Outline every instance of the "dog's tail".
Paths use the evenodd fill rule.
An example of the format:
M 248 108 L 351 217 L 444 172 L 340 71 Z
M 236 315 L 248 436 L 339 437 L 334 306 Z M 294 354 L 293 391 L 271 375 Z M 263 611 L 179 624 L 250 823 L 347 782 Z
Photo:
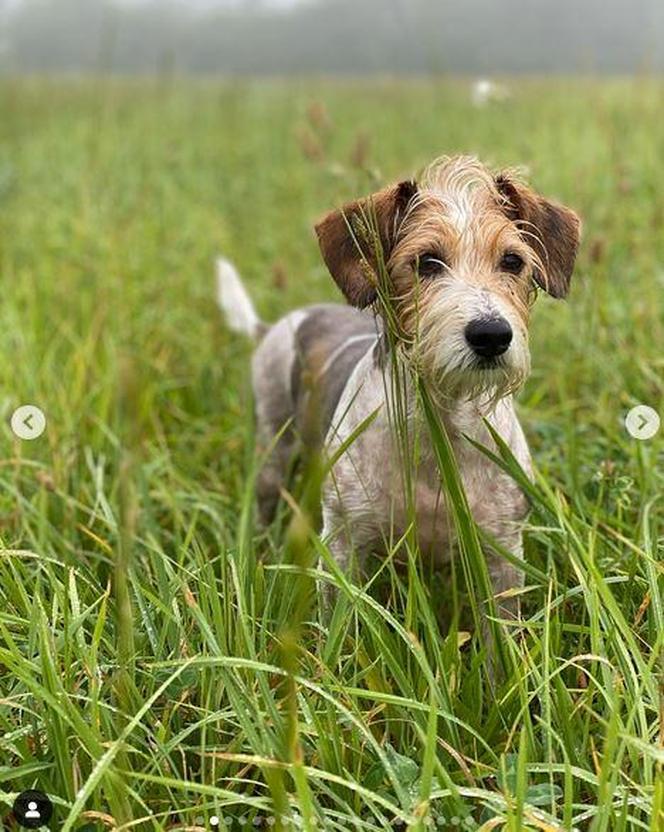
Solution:
M 228 326 L 234 331 L 257 339 L 265 332 L 265 324 L 261 321 L 236 269 L 231 262 L 223 258 L 219 258 L 216 263 L 217 300 L 220 307 L 225 316 Z

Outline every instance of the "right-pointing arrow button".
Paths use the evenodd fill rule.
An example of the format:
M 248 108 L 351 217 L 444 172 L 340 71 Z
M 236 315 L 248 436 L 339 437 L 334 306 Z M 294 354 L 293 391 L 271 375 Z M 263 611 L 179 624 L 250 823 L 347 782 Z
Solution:
M 653 408 L 646 405 L 638 405 L 631 409 L 628 413 L 625 419 L 625 425 L 628 432 L 633 438 L 640 440 L 648 440 L 654 437 L 659 430 L 661 422 L 659 414 Z

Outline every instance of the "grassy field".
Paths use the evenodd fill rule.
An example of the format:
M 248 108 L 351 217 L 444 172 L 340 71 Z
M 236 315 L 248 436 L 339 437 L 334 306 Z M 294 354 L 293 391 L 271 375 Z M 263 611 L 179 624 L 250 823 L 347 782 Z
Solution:
M 14 793 L 35 786 L 54 796 L 58 829 L 205 829 L 215 815 L 233 829 L 269 821 L 274 829 L 524 829 L 661 830 L 664 826 L 664 748 L 662 715 L 664 434 L 640 444 L 623 429 L 624 412 L 640 401 L 664 410 L 664 157 L 663 85 L 653 82 L 515 82 L 510 102 L 475 110 L 466 83 L 185 83 L 154 80 L 141 82 L 21 81 L 0 85 L 0 356 L 2 419 L 0 469 L 0 815 L 8 814 Z M 335 618 L 323 625 L 311 582 L 322 541 L 287 511 L 266 535 L 255 530 L 252 511 L 253 453 L 246 343 L 227 333 L 213 301 L 212 260 L 220 252 L 234 258 L 268 321 L 297 304 L 337 297 L 310 230 L 318 214 L 441 155 L 474 151 L 496 166 L 526 164 L 535 187 L 576 207 L 585 219 L 584 245 L 568 303 L 539 299 L 533 323 L 533 375 L 518 401 L 538 470 L 527 534 L 523 626 L 506 636 L 507 673 L 492 692 L 481 644 L 469 628 L 469 594 L 457 568 L 452 583 L 387 570 L 381 589 L 344 584 Z M 33 443 L 15 439 L 7 426 L 12 410 L 26 401 L 40 405 L 48 419 L 47 432 Z

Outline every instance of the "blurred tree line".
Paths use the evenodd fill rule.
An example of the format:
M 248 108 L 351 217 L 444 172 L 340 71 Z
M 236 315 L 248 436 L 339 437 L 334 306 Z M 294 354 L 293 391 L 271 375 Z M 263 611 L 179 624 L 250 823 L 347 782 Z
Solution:
M 129 73 L 172 71 L 199 73 L 445 73 L 627 73 L 664 70 L 664 0 L 310 0 L 288 7 L 275 8 L 256 0 L 215 5 L 156 0 L 131 5 L 115 0 L 4 0 L 0 0 L 0 67 L 7 72 L 44 72 L 95 71 Z

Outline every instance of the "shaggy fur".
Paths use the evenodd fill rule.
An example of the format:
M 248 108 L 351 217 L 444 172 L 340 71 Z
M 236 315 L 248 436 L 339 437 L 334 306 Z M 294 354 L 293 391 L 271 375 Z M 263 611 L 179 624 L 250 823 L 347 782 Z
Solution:
M 522 554 L 521 525 L 527 511 L 526 500 L 514 481 L 468 442 L 468 437 L 490 447 L 492 443 L 484 419 L 501 435 L 525 470 L 530 471 L 530 454 L 511 399 L 531 369 L 528 342 L 529 312 L 539 286 L 557 298 L 568 292 L 579 239 L 580 223 L 573 211 L 539 196 L 510 172 L 493 173 L 473 157 L 439 159 L 425 171 L 419 182 L 404 181 L 326 215 L 316 227 L 322 256 L 350 306 L 321 305 L 296 311 L 269 328 L 252 357 L 259 444 L 266 449 L 280 436 L 259 477 L 259 504 L 262 520 L 270 522 L 292 457 L 304 441 L 335 456 L 372 413 L 376 417 L 338 457 L 322 489 L 323 534 L 338 562 L 346 568 L 351 554 L 381 553 L 409 529 L 413 493 L 419 548 L 442 562 L 448 558 L 454 535 L 432 450 L 417 407 L 413 376 L 422 376 L 449 436 L 476 523 L 519 558 Z M 521 586 L 522 572 L 490 550 L 486 552 L 488 569 L 503 615 L 517 616 L 518 605 L 511 590 Z M 232 277 L 232 292 L 220 290 L 222 298 L 234 294 L 248 333 L 258 330 L 257 317 L 247 310 L 248 297 L 237 298 L 237 276 Z M 405 450 L 412 470 L 405 476 L 404 449 L 395 435 L 393 413 L 403 413 L 411 446 Z M 396 372 L 402 380 L 399 402 L 392 382 Z

